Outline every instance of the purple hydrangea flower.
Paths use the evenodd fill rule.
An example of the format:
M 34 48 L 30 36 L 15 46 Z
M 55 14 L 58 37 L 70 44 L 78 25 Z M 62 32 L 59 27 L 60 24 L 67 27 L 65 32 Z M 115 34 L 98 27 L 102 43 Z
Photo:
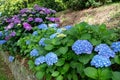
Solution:
M 14 23 L 11 23 L 4 29 L 8 30 L 14 27 Z
M 52 22 L 60 22 L 60 19 L 59 18 L 49 17 L 50 18 L 47 17 L 46 19 Z
M 24 21 L 23 26 L 26 30 L 30 31 L 32 28 L 30 24 L 26 22 L 25 23 Z
M 35 22 L 41 23 L 42 21 L 43 23 L 43 19 L 41 18 L 35 18 Z
M 14 37 L 16 34 L 16 32 L 14 31 L 10 33 L 10 37 Z
M 35 57 L 33 56 L 38 56 L 39 54 L 39 53 L 37 49 L 33 49 L 30 53 L 30 56 Z
M 57 55 L 55 53 L 51 52 L 50 52 L 45 56 L 45 60 L 46 62 L 49 66 L 55 64 L 53 63 L 57 63 L 58 59 Z
M 37 65 L 37 66 L 45 62 L 45 57 L 43 56 L 41 56 L 35 59 L 35 65 Z
M 10 36 L 6 36 L 5 39 L 5 40 L 9 40 L 10 38 Z
M 110 59 L 104 56 L 99 55 L 95 55 L 92 60 L 91 63 L 91 65 L 96 67 L 97 68 L 102 67 L 100 68 L 104 67 L 107 67 L 111 65 L 111 63 Z
M 99 55 L 105 56 L 109 58 L 110 57 L 114 57 L 115 56 L 115 52 L 112 50 L 110 48 L 107 44 L 101 44 L 95 47 L 95 51 L 98 52 Z
M 37 30 L 36 32 L 35 30 L 32 34 L 33 36 L 37 36 L 38 34 Z
M 14 24 L 20 24 L 22 22 L 18 19 L 14 19 Z
M 8 57 L 9 62 L 13 62 L 14 58 L 14 56 L 9 56 L 9 59 Z
M 41 6 L 40 8 L 36 3 L 34 6 L 34 8 L 36 11 L 40 11 L 41 10 Z
M 6 43 L 6 40 L 0 40 L 0 45 L 4 45 L 2 44 Z
M 28 20 L 30 22 L 34 20 L 32 17 L 29 17 Z
M 43 30 L 47 30 L 48 28 L 47 24 L 40 24 L 38 27 L 38 28 Z
M 28 12 L 29 9 L 27 8 L 25 8 L 19 11 L 21 12 L 19 13 L 23 14 L 27 12 Z
M 116 41 L 118 42 L 114 42 L 111 44 L 111 48 L 112 48 L 114 52 L 120 52 L 120 41 Z
M 92 53 L 93 47 L 91 43 L 89 41 L 85 40 L 78 40 L 72 45 L 72 49 L 77 55 L 80 54 L 84 53 L 91 54 Z
M 47 45 L 44 43 L 44 40 L 46 40 L 46 38 L 41 38 L 40 42 L 39 40 L 39 45 L 43 46 Z

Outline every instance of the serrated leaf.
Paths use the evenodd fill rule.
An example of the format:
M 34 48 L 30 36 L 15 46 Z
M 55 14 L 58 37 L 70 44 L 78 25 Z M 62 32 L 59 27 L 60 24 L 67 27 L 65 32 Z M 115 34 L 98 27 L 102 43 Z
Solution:
M 45 46 L 45 50 L 48 50 L 49 51 L 53 49 L 54 47 L 55 46 L 49 44 Z
M 57 77 L 59 74 L 59 72 L 58 71 L 54 71 L 52 74 L 53 77 Z
M 61 74 L 65 74 L 69 69 L 70 65 L 69 64 L 65 64 L 62 69 L 61 72 Z
M 60 47 L 59 50 L 60 53 L 64 54 L 68 51 L 68 47 Z
M 83 64 L 87 64 L 91 59 L 93 56 L 93 54 L 89 54 L 91 55 L 81 55 L 79 59 L 79 61 L 83 63 Z
M 35 76 L 36 76 L 37 79 L 42 80 L 42 78 L 43 78 L 45 73 L 43 72 L 39 72 L 41 71 L 37 72 Z
M 114 61 L 116 62 L 114 63 L 120 64 L 120 57 L 119 56 L 115 56 Z
M 97 79 L 98 75 L 97 73 L 97 69 L 96 69 L 92 67 L 88 67 L 84 69 L 84 71 L 85 75 L 93 79 Z
M 100 80 L 109 80 L 111 78 L 112 74 L 112 72 L 108 69 L 104 69 L 100 72 L 102 73 L 98 75 L 100 75 Z
M 112 76 L 113 74 L 112 79 L 113 80 L 120 80 L 120 72 L 115 71 L 117 72 L 112 72 Z
M 65 59 L 59 59 L 57 63 L 54 65 L 58 66 L 61 66 L 65 63 Z
M 61 75 L 57 77 L 56 80 L 63 80 L 63 76 Z
M 80 39 L 86 40 L 87 38 L 87 40 L 90 39 L 91 39 L 91 34 L 85 33 L 86 34 L 82 34 Z

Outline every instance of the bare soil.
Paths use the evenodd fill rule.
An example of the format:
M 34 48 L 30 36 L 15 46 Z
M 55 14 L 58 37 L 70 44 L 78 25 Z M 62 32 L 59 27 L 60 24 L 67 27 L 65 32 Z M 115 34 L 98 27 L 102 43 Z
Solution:
M 61 20 L 61 26 L 69 25 L 73 25 L 77 23 L 83 22 L 84 21 L 89 23 L 90 24 L 101 24 L 103 23 L 107 25 L 107 27 L 114 27 L 112 26 L 116 27 L 120 26 L 120 3 L 113 3 L 115 4 L 111 4 L 103 6 L 96 8 L 91 8 L 79 11 L 74 11 L 68 10 L 61 12 L 60 11 L 57 15 Z

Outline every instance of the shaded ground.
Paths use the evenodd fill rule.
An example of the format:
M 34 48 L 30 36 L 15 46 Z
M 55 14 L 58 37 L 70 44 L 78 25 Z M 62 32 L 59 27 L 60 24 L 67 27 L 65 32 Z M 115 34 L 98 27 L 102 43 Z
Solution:
M 2 57 L 0 55 L 0 80 L 14 80 L 13 76 L 9 68 L 8 67 L 3 61 Z
M 120 26 L 120 3 L 113 3 L 115 4 L 111 4 L 99 7 L 100 8 L 91 8 L 80 11 L 71 11 L 69 10 L 58 13 L 57 16 L 59 16 L 62 21 L 61 22 L 61 26 L 69 25 L 73 25 L 77 23 L 79 23 L 83 21 L 88 22 L 90 24 L 100 24 L 104 23 L 108 26 L 106 27 Z

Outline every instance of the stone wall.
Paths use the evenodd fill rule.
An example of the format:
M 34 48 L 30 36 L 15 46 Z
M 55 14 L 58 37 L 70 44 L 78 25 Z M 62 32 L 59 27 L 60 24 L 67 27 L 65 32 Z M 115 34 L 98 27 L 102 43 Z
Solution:
M 8 58 L 9 56 L 7 52 L 0 51 L 0 54 L 3 58 L 5 63 L 8 64 L 9 67 L 15 79 L 16 80 L 37 80 L 34 75 L 35 74 L 30 73 L 30 71 L 25 68 L 18 60 L 16 60 L 13 62 L 12 63 L 8 61 Z

